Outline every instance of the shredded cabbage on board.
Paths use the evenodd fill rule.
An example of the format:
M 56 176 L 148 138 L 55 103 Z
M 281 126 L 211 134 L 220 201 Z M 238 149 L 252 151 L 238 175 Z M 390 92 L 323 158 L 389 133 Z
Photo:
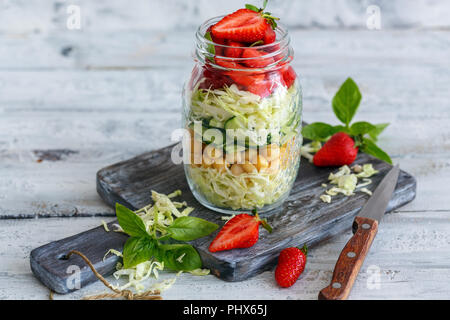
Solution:
M 330 184 L 335 185 L 325 191 L 325 195 L 320 196 L 320 198 L 323 202 L 330 203 L 333 196 L 340 194 L 347 196 L 353 195 L 355 191 L 366 193 L 370 195 L 372 194 L 371 191 L 366 188 L 365 187 L 371 184 L 373 180 L 367 179 L 373 175 L 378 173 L 378 171 L 374 169 L 372 164 L 364 164 L 362 167 L 358 165 L 350 168 L 346 165 L 342 166 L 336 173 L 330 173 L 328 179 Z M 358 179 L 362 179 L 363 182 L 358 184 Z M 322 184 L 322 187 L 327 187 L 327 184 Z M 357 173 L 351 172 L 356 169 Z
M 166 232 L 164 228 L 170 226 L 176 218 L 189 215 L 194 209 L 193 207 L 188 207 L 186 202 L 180 202 L 174 201 L 171 199 L 181 195 L 181 191 L 177 190 L 169 195 L 162 194 L 152 190 L 151 195 L 153 203 L 140 209 L 135 212 L 143 221 L 147 231 L 157 229 L 162 235 Z M 181 271 L 177 273 L 176 277 L 164 280 L 160 282 L 154 283 L 149 287 L 145 286 L 144 282 L 151 278 L 158 279 L 160 271 L 164 271 L 164 263 L 152 258 L 133 267 L 125 269 L 120 261 L 116 266 L 116 270 L 112 275 L 118 280 L 126 276 L 127 280 L 126 284 L 114 286 L 117 290 L 123 290 L 132 287 L 139 293 L 148 290 L 158 290 L 161 292 L 170 288 L 175 282 Z M 188 272 L 191 274 L 201 276 L 209 274 L 209 269 L 197 269 Z M 108 254 L 113 254 L 123 258 L 122 253 L 114 249 L 110 249 L 105 255 L 104 260 Z M 178 259 L 183 259 L 181 255 Z

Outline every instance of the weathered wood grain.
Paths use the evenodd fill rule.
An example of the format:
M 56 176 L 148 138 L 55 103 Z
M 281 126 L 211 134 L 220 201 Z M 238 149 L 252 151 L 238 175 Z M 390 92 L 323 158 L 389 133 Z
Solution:
M 438 211 L 401 212 L 395 211 L 385 216 L 371 250 L 364 263 L 348 299 L 449 299 L 450 295 L 447 284 L 450 280 L 450 211 Z M 218 299 L 292 299 L 296 300 L 309 299 L 316 299 L 319 291 L 330 282 L 332 271 L 340 252 L 352 233 L 348 231 L 310 249 L 307 267 L 299 280 L 292 288 L 279 288 L 274 279 L 273 272 L 268 271 L 243 282 L 224 282 L 213 276 L 198 277 L 186 274 L 180 276 L 173 288 L 163 293 L 164 299 L 211 299 L 211 295 Z M 0 221 L 0 242 L 4 244 L 0 253 L 0 299 L 48 299 L 49 290 L 37 280 L 30 271 L 29 254 L 33 248 L 101 225 L 101 218 L 93 217 L 30 219 L 13 219 Z M 78 299 L 87 295 L 107 292 L 102 283 L 97 282 L 71 294 L 63 295 L 55 295 L 55 299 Z M 366 286 L 371 276 L 369 267 L 378 267 L 380 272 L 380 286 L 370 289 Z M 116 280 L 111 276 L 107 278 L 113 284 L 124 284 L 126 279 Z M 174 277 L 174 273 L 162 272 L 160 280 Z M 405 211 L 415 203 L 406 205 Z M 147 285 L 159 280 L 149 280 Z
M 56 0 L 43 2 L 36 0 L 23 2 L 19 1 L 3 1 L 0 6 L 0 17 L 3 22 L 0 26 L 0 31 L 6 31 L 18 33 L 31 32 L 45 32 L 56 28 L 65 29 L 68 15 L 66 10 L 69 5 L 80 5 L 82 17 L 82 29 L 121 30 L 132 28 L 161 30 L 179 30 L 195 27 L 201 21 L 242 8 L 242 0 L 231 0 L 227 1 L 215 0 L 188 1 L 184 0 L 158 1 L 135 0 L 132 7 L 120 0 L 108 1 L 75 0 L 70 3 Z M 366 28 L 367 12 L 367 7 L 372 4 L 379 5 L 381 12 L 382 28 L 431 27 L 449 27 L 449 22 L 447 18 L 450 12 L 450 7 L 445 1 L 417 0 L 413 2 L 405 0 L 379 0 L 370 2 L 347 0 L 338 1 L 332 0 L 323 0 L 319 3 L 295 0 L 272 0 L 269 4 L 269 10 L 273 12 L 291 27 L 311 28 Z
M 115 213 L 96 196 L 93 180 L 98 168 L 168 144 L 170 131 L 178 126 L 179 89 L 189 70 L 193 28 L 199 17 L 188 9 L 189 18 L 174 24 L 170 19 L 163 22 L 185 30 L 149 32 L 152 24 L 161 24 L 159 20 L 148 19 L 145 8 L 150 5 L 139 0 L 132 8 L 120 1 L 80 2 L 89 19 L 82 31 L 69 31 L 64 27 L 65 9 L 57 0 L 48 2 L 36 1 L 5 1 L 0 4 L 0 70 L 0 218 L 77 216 Z M 360 5 L 351 1 L 306 5 L 296 0 L 297 10 L 290 8 L 286 19 L 302 27 L 312 26 L 317 29 L 291 29 L 296 56 L 295 67 L 301 75 L 305 94 L 304 118 L 309 121 L 334 121 L 329 102 L 337 87 L 347 75 L 352 75 L 362 88 L 363 100 L 357 119 L 378 122 L 390 121 L 391 125 L 383 135 L 380 143 L 403 168 L 418 179 L 416 200 L 383 220 L 378 236 L 349 298 L 366 299 L 441 299 L 450 297 L 447 284 L 450 280 L 449 201 L 445 186 L 450 184 L 449 80 L 450 68 L 447 57 L 450 35 L 441 21 L 448 22 L 447 3 L 431 1 L 376 1 L 382 8 L 382 31 L 327 29 L 336 26 L 364 27 Z M 77 218 L 0 220 L 0 299 L 46 299 L 49 293 L 32 275 L 29 268 L 29 252 L 35 247 L 99 225 L 100 218 Z M 259 299 L 316 299 L 318 291 L 328 283 L 336 260 L 350 234 L 346 233 L 313 249 L 305 272 L 298 283 L 289 289 L 278 289 L 269 271 L 247 281 L 238 283 L 221 282 L 213 277 L 194 277 L 185 274 L 177 280 L 177 288 L 164 294 L 164 298 L 235 299 L 240 297 Z M 35 150 L 59 150 L 71 150 L 79 153 L 63 156 L 60 161 L 36 163 Z M 371 264 L 381 268 L 381 287 L 370 291 L 367 286 L 370 274 L 365 271 Z M 72 294 L 56 298 L 70 299 L 105 290 L 100 283 Z M 202 1 L 199 5 L 203 15 L 210 17 L 217 9 L 215 2 Z M 145 132 L 161 132 L 159 141 L 151 140 Z M 413 29 L 388 29 L 412 25 Z M 302 19 L 298 19 L 297 9 L 302 12 Z M 162 117 L 152 122 L 156 114 Z M 437 27 L 434 31 L 422 29 Z
M 324 191 L 321 184 L 326 181 L 329 173 L 337 170 L 332 168 L 318 168 L 306 161 L 301 164 L 301 170 L 288 198 L 281 208 L 261 215 L 266 217 L 275 231 L 271 234 L 262 234 L 257 244 L 250 248 L 214 253 L 209 252 L 208 247 L 215 234 L 191 242 L 202 256 L 203 265 L 219 278 L 228 281 L 240 281 L 245 280 L 273 267 L 276 262 L 279 251 L 288 246 L 298 246 L 304 244 L 311 246 L 350 228 L 352 220 L 367 199 L 367 194 L 357 193 L 351 197 L 337 196 L 330 205 L 322 202 L 319 197 Z M 102 198 L 111 206 L 120 203 L 135 210 L 148 204 L 151 190 L 167 194 L 179 189 L 183 192 L 182 200 L 195 207 L 194 215 L 223 225 L 219 214 L 201 206 L 189 191 L 182 165 L 174 165 L 171 159 L 172 145 L 119 163 L 100 170 L 97 174 L 97 190 Z M 117 261 L 117 257 L 103 258 L 108 248 L 120 250 L 126 238 L 112 233 L 107 233 L 100 227 L 87 232 L 40 247 L 32 251 L 30 258 L 32 271 L 46 286 L 59 293 L 66 293 L 77 289 L 66 284 L 70 275 L 66 271 L 75 261 L 63 259 L 69 250 L 76 249 L 85 253 L 100 273 L 107 275 L 113 272 Z M 416 194 L 416 180 L 405 172 L 401 172 L 397 187 L 386 211 L 391 211 L 413 200 Z M 360 154 L 356 163 L 373 163 L 375 168 L 381 172 L 374 177 L 373 190 L 391 166 L 366 154 Z M 97 279 L 86 267 L 81 274 L 81 283 L 83 287 Z

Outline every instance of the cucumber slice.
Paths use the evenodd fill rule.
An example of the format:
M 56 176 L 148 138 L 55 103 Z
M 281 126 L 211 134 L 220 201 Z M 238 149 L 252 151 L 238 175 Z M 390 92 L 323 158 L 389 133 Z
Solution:
M 204 125 L 204 121 L 202 124 L 201 140 L 206 144 L 210 144 L 214 142 L 214 139 L 206 139 L 205 135 L 205 131 L 209 129 L 216 129 L 221 131 L 223 135 L 223 130 L 218 128 L 210 128 Z M 194 123 L 190 123 L 188 127 L 194 131 Z M 195 139 L 196 137 L 199 141 L 200 139 L 200 137 L 198 137 L 198 133 L 195 133 Z
M 220 128 L 220 129 L 224 128 L 224 123 L 220 121 L 216 120 L 213 118 L 210 120 L 209 121 L 208 125 L 209 127 Z
M 239 130 L 235 134 L 235 139 L 237 140 L 237 144 L 244 142 L 244 146 L 247 148 L 256 148 L 265 145 L 268 141 L 261 142 L 263 143 L 257 141 L 256 132 L 249 131 L 247 127 L 238 117 L 234 116 L 226 121 L 224 125 L 224 129 Z
M 243 129 L 243 130 L 247 129 L 246 126 L 238 117 L 234 116 L 233 116 L 225 122 L 224 127 L 224 129 Z

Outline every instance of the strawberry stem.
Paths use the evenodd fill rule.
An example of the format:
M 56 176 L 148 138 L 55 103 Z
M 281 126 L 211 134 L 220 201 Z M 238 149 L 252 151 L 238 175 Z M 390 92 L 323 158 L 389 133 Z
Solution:
M 306 245 L 305 243 L 304 246 L 302 248 L 296 247 L 299 249 L 303 252 L 305 256 L 307 256 L 308 250 L 307 246 Z
M 261 219 L 255 209 L 251 211 L 254 212 L 255 212 L 255 217 L 256 217 L 258 221 L 260 221 L 262 226 L 270 233 L 272 233 L 273 229 L 269 224 L 268 225 L 267 219 Z

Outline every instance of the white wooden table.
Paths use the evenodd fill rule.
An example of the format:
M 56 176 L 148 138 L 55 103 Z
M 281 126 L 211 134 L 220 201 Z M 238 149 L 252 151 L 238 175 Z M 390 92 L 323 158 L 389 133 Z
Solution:
M 95 189 L 95 172 L 102 167 L 170 143 L 170 133 L 180 126 L 180 90 L 192 67 L 193 30 L 148 32 L 144 28 L 107 30 L 92 29 L 67 32 L 57 28 L 43 31 L 31 28 L 24 31 L 10 31 L 0 28 L 0 176 L 0 299 L 47 299 L 49 291 L 35 279 L 30 270 L 29 255 L 33 248 L 99 225 L 102 219 L 110 222 L 114 213 L 98 196 Z M 415 201 L 386 217 L 352 291 L 350 299 L 450 299 L 450 265 L 450 32 L 446 29 L 408 29 L 372 31 L 361 29 L 294 29 L 291 34 L 296 55 L 294 66 L 301 77 L 304 91 L 304 120 L 335 122 L 329 102 L 340 83 L 351 75 L 361 87 L 363 99 L 357 119 L 391 123 L 380 140 L 381 145 L 403 169 L 414 175 L 418 181 L 417 197 Z M 350 235 L 349 232 L 311 249 L 306 270 L 297 283 L 289 289 L 280 289 L 274 281 L 273 272 L 266 272 L 245 282 L 227 283 L 212 276 L 196 277 L 186 274 L 180 276 L 173 288 L 162 294 L 167 299 L 316 299 L 319 290 L 329 283 L 337 257 Z M 104 292 L 103 286 L 97 283 L 76 292 L 55 299 L 77 299 L 88 294 Z M 371 287 L 369 270 L 380 270 L 379 286 Z M 174 274 L 163 274 L 163 278 Z

